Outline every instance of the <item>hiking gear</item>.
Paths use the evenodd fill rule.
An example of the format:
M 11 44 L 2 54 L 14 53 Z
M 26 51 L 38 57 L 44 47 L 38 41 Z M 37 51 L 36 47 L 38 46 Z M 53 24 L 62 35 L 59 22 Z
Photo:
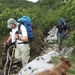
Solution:
M 8 19 L 7 24 L 7 28 L 11 28 L 12 27 L 12 23 L 13 24 L 17 25 L 17 23 L 13 18 L 9 18 L 11 19 Z
M 15 58 L 21 60 L 22 60 L 22 67 L 26 65 L 27 65 L 28 61 L 30 57 L 29 53 L 30 55 L 30 48 L 29 44 L 21 44 L 23 45 L 17 44 L 15 50 Z
M 67 26 L 67 20 L 64 18 L 60 18 L 59 22 L 58 23 L 59 26 L 63 24 L 65 25 L 63 26 Z M 65 35 L 65 30 L 63 30 L 62 32 L 62 36 L 64 39 Z
M 63 39 L 65 36 L 65 31 L 63 29 L 62 34 Z
M 65 26 L 66 24 L 67 26 L 67 20 L 64 18 L 60 18 L 59 22 L 58 20 L 58 25 L 61 25 L 62 23 L 63 21 Z
M 26 27 L 28 36 L 29 41 L 32 41 L 34 37 L 33 31 L 32 30 L 32 26 L 30 17 L 26 16 L 22 16 L 22 17 L 18 19 L 19 24 L 18 29 L 20 32 L 20 27 L 22 24 Z

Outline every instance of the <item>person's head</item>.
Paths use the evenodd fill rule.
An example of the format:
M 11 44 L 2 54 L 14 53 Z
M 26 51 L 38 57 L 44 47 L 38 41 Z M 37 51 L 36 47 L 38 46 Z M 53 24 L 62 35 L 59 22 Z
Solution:
M 8 18 L 7 24 L 7 28 L 13 29 L 17 26 L 17 22 L 12 18 L 10 18 L 9 20 Z
M 61 25 L 64 26 L 64 22 L 62 20 Z

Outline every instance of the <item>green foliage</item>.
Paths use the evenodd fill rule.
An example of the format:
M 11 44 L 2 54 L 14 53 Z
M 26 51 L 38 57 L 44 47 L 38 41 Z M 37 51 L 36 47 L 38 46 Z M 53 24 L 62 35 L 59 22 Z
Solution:
M 70 27 L 74 25 L 75 15 L 74 17 L 75 13 L 75 0 L 69 0 L 66 2 L 60 2 L 60 0 L 46 0 L 48 1 L 44 0 L 42 1 L 38 0 L 40 1 L 36 3 L 28 2 L 25 0 L 13 0 L 9 1 L 11 0 L 4 1 L 6 0 L 2 0 L 0 1 L 1 5 L 0 3 L 1 10 L 0 12 L 2 12 L 0 15 L 0 24 L 1 22 L 0 29 L 0 35 L 4 35 L 7 34 L 6 23 L 7 25 L 6 21 L 7 23 L 7 19 L 11 18 L 11 17 L 16 19 L 16 20 L 20 17 L 24 15 L 26 15 L 30 17 L 31 17 L 32 21 L 32 23 L 33 23 L 39 26 L 45 35 L 46 35 L 49 30 L 54 26 L 56 25 L 58 21 L 61 17 L 65 17 L 67 19 L 68 23 L 68 24 Z M 4 28 L 4 32 L 3 30 Z
M 70 72 L 68 73 L 75 74 L 75 70 L 71 69 L 67 71 Z
M 63 42 L 63 46 L 70 47 L 75 47 L 75 40 L 74 42 L 75 38 L 75 30 L 71 32 L 69 37 L 65 37 L 64 41 Z
M 57 56 L 53 57 L 52 58 L 52 64 L 53 62 L 56 66 L 60 61 L 59 57 L 55 57 Z
M 70 61 L 72 65 L 70 69 L 68 71 L 66 75 L 75 75 L 75 50 L 73 50 L 72 55 L 70 57 L 66 58 L 66 59 Z M 60 60 L 59 57 L 52 57 L 52 64 L 53 62 L 56 66 L 59 62 L 60 64 Z M 63 57 L 64 57 L 64 56 L 63 55 Z
M 39 41 L 39 36 L 44 34 L 47 35 L 47 32 L 55 26 L 60 18 L 63 17 L 65 17 L 67 20 L 68 25 L 71 29 L 72 26 L 74 30 L 75 25 L 74 27 L 75 23 L 75 0 L 69 0 L 66 2 L 60 2 L 60 0 L 38 0 L 40 1 L 36 3 L 28 2 L 25 0 L 0 0 L 0 37 L 2 40 L 2 37 L 8 34 L 7 24 L 7 20 L 10 18 L 13 18 L 17 20 L 20 17 L 24 15 L 26 15 L 30 17 L 31 17 L 32 21 L 33 24 L 35 28 L 34 30 L 35 36 L 35 40 L 33 41 L 31 47 L 32 45 L 32 50 L 40 51 L 42 45 L 43 45 L 40 40 Z M 69 37 L 68 42 L 63 45 L 65 45 L 69 47 L 74 46 L 75 44 L 75 30 L 72 34 L 71 32 L 71 37 Z M 56 62 L 56 64 L 59 62 L 57 57 L 56 57 L 52 59 L 54 60 L 52 61 Z M 75 74 L 75 71 L 72 69 L 75 69 L 75 68 L 71 69 L 70 68 L 69 72 Z M 75 58 L 71 58 L 72 63 L 75 63 Z M 39 27 L 37 30 L 36 27 Z M 75 53 L 73 52 L 74 54 L 73 55 L 75 55 Z M 40 43 L 38 42 L 40 41 Z M 72 56 L 74 57 L 75 57 L 75 56 Z
M 72 38 L 73 47 L 75 44 L 75 40 L 74 42 L 75 38 L 75 30 L 72 34 L 71 40 Z

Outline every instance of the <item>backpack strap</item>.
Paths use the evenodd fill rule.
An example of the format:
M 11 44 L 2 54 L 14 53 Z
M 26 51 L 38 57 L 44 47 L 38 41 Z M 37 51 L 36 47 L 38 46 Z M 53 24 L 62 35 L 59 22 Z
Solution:
M 21 34 L 22 34 L 21 29 L 20 31 L 21 26 L 21 23 L 19 23 L 18 28 L 18 33 Z
M 21 23 L 19 23 L 18 30 L 19 31 L 20 31 Z

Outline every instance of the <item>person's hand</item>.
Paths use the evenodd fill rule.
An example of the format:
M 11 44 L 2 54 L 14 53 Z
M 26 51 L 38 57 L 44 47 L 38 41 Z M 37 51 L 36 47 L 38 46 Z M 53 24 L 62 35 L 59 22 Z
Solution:
M 53 29 L 56 29 L 56 26 L 54 26 Z
M 7 43 L 8 42 L 4 42 L 3 45 L 6 45 Z
M 19 35 L 17 34 L 15 34 L 15 39 L 19 39 Z

